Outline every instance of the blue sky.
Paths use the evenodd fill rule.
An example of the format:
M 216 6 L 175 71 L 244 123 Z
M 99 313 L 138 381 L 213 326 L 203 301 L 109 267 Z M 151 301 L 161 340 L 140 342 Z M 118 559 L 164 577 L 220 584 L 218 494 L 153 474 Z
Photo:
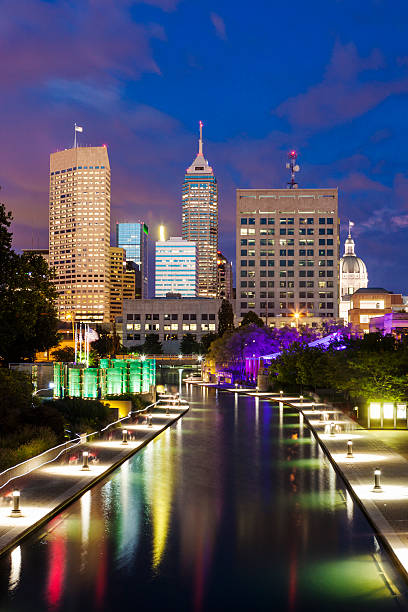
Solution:
M 200 3 L 192 0 L 152 0 L 146 3 L 129 0 L 3 0 L 0 47 L 7 60 L 0 65 L 2 80 L 0 161 L 2 200 L 14 213 L 15 247 L 47 246 L 49 152 L 72 145 L 73 122 L 84 126 L 83 144 L 107 144 L 112 168 L 112 224 L 118 220 L 144 219 L 155 239 L 157 225 L 165 223 L 173 235 L 181 234 L 181 187 L 186 167 L 191 163 L 197 149 L 198 121 L 204 121 L 204 152 L 216 174 L 219 186 L 220 248 L 233 260 L 234 254 L 235 189 L 239 187 L 284 187 L 287 179 L 285 166 L 287 150 L 299 150 L 300 187 L 338 187 L 343 242 L 348 218 L 354 220 L 358 254 L 367 262 L 370 284 L 408 294 L 405 266 L 405 246 L 408 227 L 407 113 L 408 91 L 408 5 L 401 1 L 392 3 L 380 0 L 277 3 L 269 1 Z

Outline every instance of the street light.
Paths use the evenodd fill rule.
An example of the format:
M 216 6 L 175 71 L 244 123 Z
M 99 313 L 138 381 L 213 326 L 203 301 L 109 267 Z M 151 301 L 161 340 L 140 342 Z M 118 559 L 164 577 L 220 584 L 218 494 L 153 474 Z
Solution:
M 13 500 L 13 508 L 10 516 L 15 518 L 23 516 L 20 507 L 20 491 L 18 490 L 14 490 L 12 494 Z
M 55 385 L 55 383 L 50 381 L 47 388 L 43 388 L 39 389 L 36 391 L 34 391 L 32 395 L 34 396 L 40 392 L 49 390 L 54 389 Z

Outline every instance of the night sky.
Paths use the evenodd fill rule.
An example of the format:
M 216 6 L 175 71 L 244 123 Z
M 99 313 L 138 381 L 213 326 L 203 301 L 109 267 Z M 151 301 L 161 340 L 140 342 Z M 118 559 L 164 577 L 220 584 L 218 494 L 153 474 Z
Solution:
M 408 294 L 405 256 L 408 227 L 408 155 L 406 146 L 408 126 L 408 3 L 401 0 L 324 0 L 278 2 L 269 0 L 200 2 L 196 0 L 154 0 L 143 2 L 124 0 L 2 0 L 0 29 L 1 111 L 0 167 L 1 199 L 14 214 L 14 248 L 48 247 L 48 168 L 50 152 L 72 146 L 74 121 L 85 128 L 79 143 L 97 145 L 107 143 L 112 171 L 112 228 L 116 221 L 146 220 L 155 240 L 157 226 L 164 222 L 173 236 L 181 234 L 181 188 L 185 170 L 192 162 L 197 151 L 198 121 L 204 122 L 204 153 L 214 169 L 219 184 L 220 248 L 234 260 L 235 188 L 284 187 L 288 179 L 285 167 L 287 151 L 295 147 L 299 152 L 299 187 L 338 187 L 343 243 L 348 218 L 354 221 L 357 252 L 367 263 L 370 285 Z

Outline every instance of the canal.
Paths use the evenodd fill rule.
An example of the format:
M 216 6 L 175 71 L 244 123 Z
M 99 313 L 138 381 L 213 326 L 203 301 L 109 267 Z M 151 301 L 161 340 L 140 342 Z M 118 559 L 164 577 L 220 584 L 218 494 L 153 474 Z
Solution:
M 289 408 L 279 409 L 267 401 L 195 387 L 184 392 L 192 409 L 179 421 L 103 481 L 0 560 L 0 610 L 6 612 L 39 611 L 44 612 L 140 610 L 215 611 L 335 611 L 370 612 L 406 609 L 406 585 L 377 541 L 365 517 L 352 500 L 307 428 L 299 424 L 299 415 Z

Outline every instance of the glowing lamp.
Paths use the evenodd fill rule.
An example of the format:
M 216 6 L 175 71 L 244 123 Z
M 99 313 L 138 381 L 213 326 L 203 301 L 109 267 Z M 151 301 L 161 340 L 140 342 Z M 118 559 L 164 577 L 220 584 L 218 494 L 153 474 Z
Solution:
M 371 419 L 379 420 L 380 419 L 381 411 L 381 404 L 378 402 L 371 402 L 369 406 L 370 416 Z
M 20 507 L 20 491 L 18 490 L 13 490 L 12 496 L 13 498 L 13 508 L 11 512 L 11 517 L 18 517 L 22 516 L 21 510 Z
M 393 419 L 394 415 L 394 405 L 393 403 L 385 402 L 387 403 L 383 403 L 383 411 L 384 419 Z

